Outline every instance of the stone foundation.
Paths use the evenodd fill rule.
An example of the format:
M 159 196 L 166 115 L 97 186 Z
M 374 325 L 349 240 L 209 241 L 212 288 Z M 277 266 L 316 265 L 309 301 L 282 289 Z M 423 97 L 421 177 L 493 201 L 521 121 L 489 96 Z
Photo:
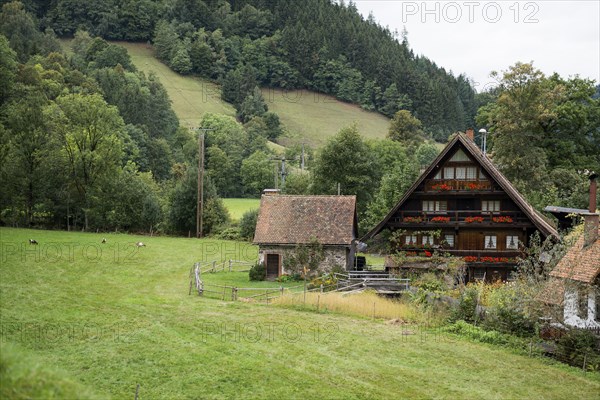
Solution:
M 349 259 L 351 254 L 349 247 L 337 246 L 323 246 L 324 255 L 324 259 L 320 264 L 319 269 L 319 273 L 330 273 L 336 266 L 344 270 L 354 261 Z M 286 258 L 290 252 L 295 251 L 295 246 L 260 245 L 259 250 L 259 262 L 264 263 L 267 253 L 278 254 L 282 257 L 282 274 L 286 274 L 290 272 L 285 270 L 286 262 Z

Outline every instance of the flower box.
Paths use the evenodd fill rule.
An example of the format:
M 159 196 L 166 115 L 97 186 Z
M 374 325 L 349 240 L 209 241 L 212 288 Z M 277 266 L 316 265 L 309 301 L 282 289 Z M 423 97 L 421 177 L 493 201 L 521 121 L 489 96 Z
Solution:
M 404 217 L 403 220 L 403 222 L 408 223 L 420 223 L 424 220 L 423 219 L 422 217 Z
M 452 187 L 449 185 L 444 183 L 440 183 L 432 186 L 432 188 L 433 190 L 446 191 L 452 190 Z
M 436 223 L 446 223 L 450 222 L 450 217 L 446 217 L 439 216 L 435 217 L 434 217 L 429 221 Z
M 492 217 L 492 221 L 495 223 L 513 223 L 513 219 L 509 216 L 499 216 L 497 217 Z
M 480 216 L 477 216 L 473 217 L 466 217 L 465 220 L 466 223 L 480 223 L 484 222 L 484 217 Z

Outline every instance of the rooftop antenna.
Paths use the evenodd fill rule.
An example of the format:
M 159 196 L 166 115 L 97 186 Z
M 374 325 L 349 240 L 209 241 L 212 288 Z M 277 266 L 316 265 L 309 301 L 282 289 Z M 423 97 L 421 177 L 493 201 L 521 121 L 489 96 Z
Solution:
M 482 151 L 484 155 L 486 155 L 487 147 L 487 130 L 484 128 L 483 128 L 479 130 L 479 133 L 482 134 L 483 138 L 482 145 Z

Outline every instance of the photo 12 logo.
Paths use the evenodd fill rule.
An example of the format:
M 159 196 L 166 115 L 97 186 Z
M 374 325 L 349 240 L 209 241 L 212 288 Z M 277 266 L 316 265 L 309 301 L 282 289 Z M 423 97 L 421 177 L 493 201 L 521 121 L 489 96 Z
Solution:
M 515 23 L 525 23 L 530 24 L 540 22 L 537 18 L 540 8 L 538 3 L 529 1 L 525 2 L 484 2 L 468 1 L 464 2 L 442 1 L 432 1 L 428 2 L 402 2 L 402 23 L 415 22 L 425 23 L 430 22 L 440 23 L 441 22 L 452 23 L 467 22 L 472 23 L 476 22 L 497 23 L 505 19 L 509 19 Z
M 40 263 L 77 262 L 96 263 L 106 261 L 110 261 L 118 263 L 124 263 L 133 261 L 139 253 L 140 249 L 135 243 L 118 243 L 104 244 L 100 243 L 52 242 L 43 243 L 32 245 L 20 242 L 2 242 L 0 245 L 0 260 L 4 263 L 14 261 Z

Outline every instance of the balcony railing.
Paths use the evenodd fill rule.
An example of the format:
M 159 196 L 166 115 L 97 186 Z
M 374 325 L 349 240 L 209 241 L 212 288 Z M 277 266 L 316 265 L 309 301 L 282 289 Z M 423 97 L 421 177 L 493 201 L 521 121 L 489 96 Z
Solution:
M 529 220 L 522 212 L 518 211 L 485 212 L 470 210 L 450 210 L 448 211 L 431 212 L 417 211 L 400 211 L 399 216 L 394 217 L 389 221 L 394 225 L 401 226 L 426 225 L 430 226 L 437 225 L 442 226 L 450 224 L 450 225 L 471 226 L 475 227 L 481 225 L 502 227 L 503 226 L 511 227 L 518 226 L 520 227 L 531 224 Z
M 425 183 L 425 191 L 430 192 L 440 192 L 463 191 L 470 191 L 474 192 L 481 191 L 490 191 L 494 189 L 492 183 L 488 180 L 458 180 L 454 179 L 452 180 L 427 180 Z

